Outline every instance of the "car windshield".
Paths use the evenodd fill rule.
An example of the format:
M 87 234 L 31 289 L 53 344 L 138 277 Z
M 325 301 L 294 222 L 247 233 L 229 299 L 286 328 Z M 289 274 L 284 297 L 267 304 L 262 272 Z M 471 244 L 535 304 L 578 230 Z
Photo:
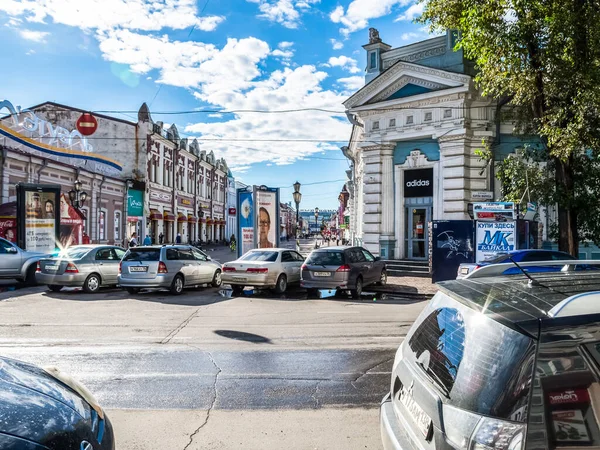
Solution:
M 343 252 L 339 251 L 315 251 L 309 255 L 306 261 L 307 266 L 308 265 L 338 266 L 344 264 L 344 259 Z
M 275 262 L 278 256 L 278 252 L 268 251 L 253 251 L 246 254 L 239 259 L 242 261 L 256 261 Z
M 133 248 L 128 251 L 128 253 L 124 256 L 123 261 L 159 261 L 160 257 L 160 249 L 137 248 Z
M 495 256 L 485 260 L 482 262 L 493 264 L 498 264 L 510 261 L 509 258 L 509 254 L 505 253 L 500 253 L 502 254 L 498 254 Z
M 91 249 L 91 247 L 74 247 L 67 249 L 63 250 L 55 257 L 58 259 L 70 259 L 77 260 L 83 258 Z

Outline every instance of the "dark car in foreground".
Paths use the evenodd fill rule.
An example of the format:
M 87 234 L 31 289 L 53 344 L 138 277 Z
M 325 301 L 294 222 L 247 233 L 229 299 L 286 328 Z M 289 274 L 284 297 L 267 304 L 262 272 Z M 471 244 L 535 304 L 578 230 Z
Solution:
M 553 272 L 501 275 L 505 267 L 494 265 L 479 269 L 465 279 L 439 283 L 439 290 L 412 326 L 397 352 L 393 366 L 389 393 L 382 401 L 380 412 L 380 430 L 385 449 L 499 449 L 509 450 L 599 447 L 600 431 L 597 412 L 600 395 L 600 278 L 595 270 L 587 269 L 600 266 L 599 261 L 545 262 L 548 267 L 560 269 Z M 522 263 L 525 268 L 539 263 Z
M 68 376 L 59 373 L 45 370 L 16 360 L 0 357 L 0 449 L 5 450 L 115 450 L 115 444 L 112 426 L 108 418 L 99 406 L 91 407 L 96 403 L 79 383 Z
M 384 284 L 388 281 L 385 263 L 378 257 L 374 257 L 369 251 L 361 247 L 326 247 L 312 251 L 301 268 L 301 287 L 306 288 L 310 294 L 319 289 L 330 289 L 338 292 L 351 291 L 353 298 L 359 298 L 364 287 L 375 283 Z
M 511 259 L 517 263 L 528 262 L 537 262 L 554 261 L 573 260 L 578 259 L 567 253 L 558 251 L 537 249 L 530 249 L 526 250 L 516 250 L 498 254 L 497 257 L 477 263 L 464 263 L 459 266 L 457 275 L 457 279 L 465 278 L 469 274 L 480 267 L 484 267 L 491 264 L 497 264 L 510 263 Z M 553 266 L 529 266 L 528 270 L 532 272 L 539 272 L 561 270 Z M 519 272 L 519 269 L 514 266 L 507 268 L 506 275 Z

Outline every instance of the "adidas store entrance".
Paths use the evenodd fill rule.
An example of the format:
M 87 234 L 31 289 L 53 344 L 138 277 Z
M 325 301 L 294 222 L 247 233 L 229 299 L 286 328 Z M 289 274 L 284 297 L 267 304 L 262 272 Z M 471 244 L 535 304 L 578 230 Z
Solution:
M 434 172 L 433 168 L 421 168 L 423 169 L 403 170 L 403 176 L 404 218 L 404 255 L 407 259 L 424 260 L 428 259 L 429 253 L 429 233 L 428 224 L 432 219 L 433 208 L 434 178 Z

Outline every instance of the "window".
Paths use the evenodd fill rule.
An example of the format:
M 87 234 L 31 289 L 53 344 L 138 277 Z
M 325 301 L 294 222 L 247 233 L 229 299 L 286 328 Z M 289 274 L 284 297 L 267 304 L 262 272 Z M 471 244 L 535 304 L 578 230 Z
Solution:
M 301 255 L 300 254 L 295 252 L 291 252 L 294 257 L 295 257 L 296 261 L 303 262 L 305 261 L 305 258 Z
M 452 109 L 444 109 L 443 116 L 443 118 L 452 118 Z
M 389 127 L 391 128 L 396 126 L 396 119 L 394 118 L 395 119 L 390 119 L 389 122 Z
M 193 254 L 196 260 L 201 261 L 207 261 L 207 256 L 203 253 L 199 251 L 196 249 L 192 249 Z
M 13 246 L 7 241 L 0 239 L 0 254 L 16 253 L 18 253 L 13 251 L 15 250 L 9 250 L 14 248 L 14 246 Z
M 104 249 L 102 249 L 98 250 L 94 259 L 104 261 L 113 259 L 117 258 L 112 254 L 112 249 L 108 248 Z
M 364 256 L 368 262 L 374 262 L 375 260 L 374 256 L 371 253 L 364 249 L 361 250 Z
M 119 211 L 115 211 L 114 216 L 114 239 L 116 240 L 120 239 L 121 219 L 121 212 Z
M 291 254 L 290 252 L 284 252 L 282 253 L 281 262 L 295 262 L 295 260 Z
M 414 123 L 414 116 L 412 115 L 408 115 L 410 116 L 407 116 L 406 120 L 406 124 L 409 125 Z
M 131 248 L 126 254 L 123 259 L 123 261 L 140 261 L 138 262 L 147 261 L 160 261 L 160 249 L 143 249 Z
M 432 112 L 426 112 L 425 114 L 424 121 L 427 122 L 432 121 Z
M 178 254 L 179 252 L 179 260 L 192 261 L 196 260 L 195 259 L 191 249 L 179 249 Z
M 168 248 L 166 252 L 166 259 L 169 260 L 179 260 L 179 252 L 177 249 L 169 248 Z
M 372 125 L 372 130 L 379 130 L 380 126 L 379 125 L 379 121 L 374 121 Z
M 102 209 L 99 213 L 98 224 L 100 225 L 98 226 L 99 232 L 99 240 L 101 241 L 106 239 L 106 212 Z
M 371 52 L 370 55 L 370 66 L 369 64 L 370 69 L 374 69 L 377 67 L 376 60 L 377 57 L 376 52 Z
M 120 260 L 121 260 L 125 254 L 126 253 L 123 249 L 117 248 L 114 249 L 116 255 L 119 261 Z
M 363 254 L 359 249 L 352 249 L 350 250 L 349 251 L 349 258 L 351 263 L 353 263 L 366 262 L 367 260 Z
M 306 264 L 309 265 L 339 266 L 344 264 L 344 256 L 342 252 L 338 251 L 318 251 L 310 254 L 306 260 Z
M 251 251 L 242 256 L 239 260 L 250 261 L 262 261 L 273 262 L 277 261 L 279 253 L 270 251 Z

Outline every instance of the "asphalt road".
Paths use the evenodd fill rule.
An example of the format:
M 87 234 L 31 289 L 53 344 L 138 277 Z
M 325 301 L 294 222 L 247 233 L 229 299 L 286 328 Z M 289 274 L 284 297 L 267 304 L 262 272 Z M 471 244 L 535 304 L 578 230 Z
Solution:
M 0 354 L 42 365 L 55 365 L 79 379 L 94 393 L 113 421 L 120 449 L 213 449 L 244 448 L 249 449 L 380 448 L 377 406 L 389 388 L 391 367 L 396 348 L 424 304 L 400 298 L 366 295 L 360 300 L 324 298 L 307 300 L 305 292 L 298 290 L 281 297 L 258 291 L 239 297 L 230 297 L 230 291 L 205 288 L 187 291 L 180 297 L 171 297 L 165 292 L 146 292 L 132 297 L 120 290 L 110 290 L 89 296 L 75 289 L 54 294 L 39 287 L 0 292 Z

